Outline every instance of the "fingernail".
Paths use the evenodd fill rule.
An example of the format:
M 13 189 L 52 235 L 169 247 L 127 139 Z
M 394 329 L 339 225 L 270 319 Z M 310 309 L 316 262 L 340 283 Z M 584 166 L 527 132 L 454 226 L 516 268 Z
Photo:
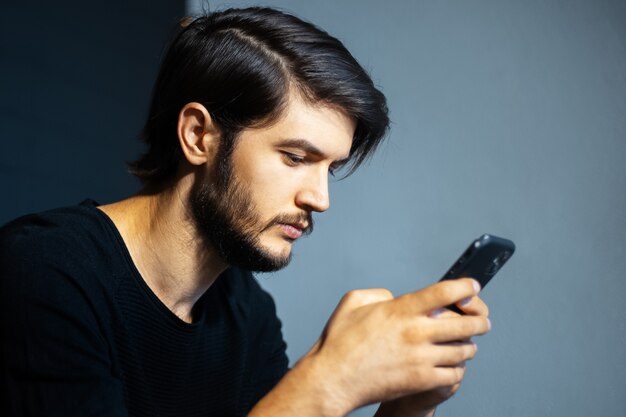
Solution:
M 471 297 L 468 297 L 463 299 L 459 302 L 460 307 L 461 306 L 466 306 L 470 303 L 471 299 Z
M 476 295 L 477 294 L 481 291 L 481 287 L 479 282 L 475 280 L 473 280 L 473 284 Z
M 437 310 L 433 310 L 430 314 L 431 317 L 436 317 L 440 315 L 443 311 L 443 309 L 435 309 Z
M 492 324 L 491 326 L 491 322 L 489 318 L 487 318 L 488 328 L 488 330 L 491 330 Z

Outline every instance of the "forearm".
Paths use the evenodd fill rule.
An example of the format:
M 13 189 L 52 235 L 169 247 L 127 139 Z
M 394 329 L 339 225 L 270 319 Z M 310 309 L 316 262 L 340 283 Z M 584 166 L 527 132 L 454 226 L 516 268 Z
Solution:
M 248 417 L 264 417 L 268 416 L 277 417 L 291 417 L 295 415 L 302 417 L 339 417 L 344 416 L 352 410 L 342 392 L 337 389 L 338 385 L 332 378 L 331 374 L 317 361 L 315 357 L 307 356 L 297 363 L 276 386 L 276 387 L 258 402 L 248 415 Z

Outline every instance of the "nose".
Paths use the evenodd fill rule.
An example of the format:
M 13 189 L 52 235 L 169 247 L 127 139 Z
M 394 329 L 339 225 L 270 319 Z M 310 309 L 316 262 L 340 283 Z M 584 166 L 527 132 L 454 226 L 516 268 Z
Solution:
M 326 170 L 322 175 L 318 175 L 302 188 L 296 195 L 296 205 L 300 208 L 308 211 L 323 212 L 327 210 L 330 206 L 328 185 L 328 174 Z

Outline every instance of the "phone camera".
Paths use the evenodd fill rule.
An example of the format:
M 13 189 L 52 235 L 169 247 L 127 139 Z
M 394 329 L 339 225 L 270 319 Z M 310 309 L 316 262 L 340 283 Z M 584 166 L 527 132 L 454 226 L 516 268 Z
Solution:
M 487 269 L 486 274 L 490 276 L 493 275 L 499 270 L 500 266 L 500 264 L 496 261 L 498 260 L 494 260 Z
M 494 275 L 501 267 L 507 260 L 509 258 L 511 254 L 509 251 L 505 251 L 496 257 L 492 262 L 488 268 L 486 273 L 489 275 Z

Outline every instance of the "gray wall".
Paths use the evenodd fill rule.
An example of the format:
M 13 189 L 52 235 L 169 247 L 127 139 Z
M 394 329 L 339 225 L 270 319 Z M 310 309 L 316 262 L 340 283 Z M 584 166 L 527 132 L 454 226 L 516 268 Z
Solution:
M 479 354 L 469 365 L 464 384 L 458 394 L 440 408 L 438 416 L 588 416 L 623 417 L 626 413 L 626 317 L 623 306 L 626 295 L 626 5 L 623 1 L 319 1 L 284 1 L 263 3 L 282 7 L 316 23 L 342 39 L 387 94 L 394 124 L 387 144 L 369 165 L 349 179 L 332 185 L 331 210 L 318 217 L 316 233 L 296 246 L 294 263 L 284 271 L 260 279 L 275 296 L 293 362 L 313 344 L 340 296 L 349 289 L 385 286 L 397 294 L 423 287 L 438 279 L 471 239 L 485 232 L 509 237 L 517 243 L 517 253 L 482 294 L 491 307 L 493 331 L 479 340 Z M 359 410 L 354 416 L 371 415 L 371 410 Z M 220 2 L 211 2 L 212 9 L 222 7 Z M 229 5 L 251 4 L 230 0 Z
M 296 245 L 296 257 L 288 270 L 259 278 L 275 296 L 293 362 L 312 345 L 341 295 L 350 289 L 385 286 L 397 294 L 423 287 L 436 280 L 471 239 L 486 231 L 514 239 L 519 250 L 483 295 L 492 310 L 493 332 L 478 340 L 480 352 L 470 365 L 461 391 L 441 408 L 437 416 L 598 416 L 619 417 L 626 415 L 626 315 L 621 306 L 626 293 L 626 167 L 626 5 L 617 1 L 374 1 L 281 1 L 264 4 L 282 7 L 316 23 L 343 40 L 387 94 L 394 122 L 389 141 L 371 163 L 351 178 L 332 184 L 332 210 L 318 217 L 316 233 Z M 3 2 L 0 17 L 0 137 L 3 145 L 0 155 L 0 224 L 21 213 L 75 203 L 88 195 L 106 203 L 137 190 L 137 183 L 125 173 L 123 161 L 135 157 L 139 149 L 135 138 L 142 123 L 162 47 L 179 12 L 181 1 L 141 1 L 131 2 Z M 354 416 L 371 415 L 371 410 L 360 410 Z

